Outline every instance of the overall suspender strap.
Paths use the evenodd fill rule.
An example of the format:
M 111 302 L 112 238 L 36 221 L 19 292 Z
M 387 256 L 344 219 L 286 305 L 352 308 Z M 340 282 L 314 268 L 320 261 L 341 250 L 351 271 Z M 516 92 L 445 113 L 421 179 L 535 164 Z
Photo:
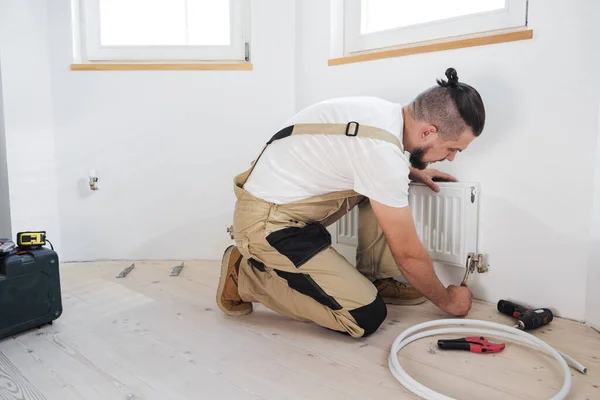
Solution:
M 279 132 L 273 136 L 267 145 L 277 140 L 285 138 L 293 135 L 314 134 L 341 135 L 352 137 L 359 137 L 377 139 L 389 142 L 401 148 L 400 140 L 395 136 L 386 130 L 366 125 L 361 125 L 356 122 L 350 122 L 347 124 L 298 124 L 284 128 Z

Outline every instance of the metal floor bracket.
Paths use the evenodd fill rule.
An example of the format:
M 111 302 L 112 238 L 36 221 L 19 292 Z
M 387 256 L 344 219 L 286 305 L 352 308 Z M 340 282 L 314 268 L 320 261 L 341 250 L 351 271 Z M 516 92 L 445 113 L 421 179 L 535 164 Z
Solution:
M 132 264 L 130 266 L 126 268 L 117 275 L 116 278 L 123 278 L 127 276 L 131 271 L 132 270 L 133 270 L 135 266 L 136 265 Z
M 184 264 L 182 261 L 181 265 L 175 266 L 172 270 L 170 274 L 170 276 L 179 276 L 180 273 L 184 266 Z

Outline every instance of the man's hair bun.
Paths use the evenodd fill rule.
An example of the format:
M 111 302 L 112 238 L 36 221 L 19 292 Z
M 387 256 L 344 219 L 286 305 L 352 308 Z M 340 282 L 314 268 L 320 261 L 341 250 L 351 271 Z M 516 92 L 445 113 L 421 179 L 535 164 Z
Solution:
M 436 126 L 443 138 L 455 140 L 469 127 L 475 137 L 482 133 L 485 123 L 486 116 L 483 101 L 476 89 L 464 82 L 459 82 L 457 71 L 453 68 L 448 68 L 445 72 L 446 80 L 437 79 L 438 84 L 426 90 L 417 96 L 412 104 L 412 109 L 415 119 Z
M 458 78 L 457 71 L 453 68 L 451 67 L 446 70 L 445 74 L 448 79 L 448 81 L 438 79 L 437 82 L 440 86 L 445 87 L 451 86 L 452 87 L 456 87 L 458 83 Z

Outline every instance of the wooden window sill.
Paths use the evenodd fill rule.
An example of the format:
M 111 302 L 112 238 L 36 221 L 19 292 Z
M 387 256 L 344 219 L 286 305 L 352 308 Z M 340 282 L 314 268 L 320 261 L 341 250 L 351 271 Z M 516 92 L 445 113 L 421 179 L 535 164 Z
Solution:
M 131 64 L 89 63 L 91 64 L 71 64 L 70 69 L 73 71 L 129 71 L 152 70 L 156 71 L 163 70 L 240 70 L 246 71 L 253 70 L 253 64 L 249 63 L 234 63 L 212 64 L 208 63 L 202 64 L 151 64 L 147 63 Z
M 531 39 L 533 38 L 533 30 L 528 29 L 508 32 L 480 34 L 481 35 L 450 38 L 443 40 L 432 42 L 422 43 L 386 50 L 362 53 L 350 56 L 330 59 L 327 64 L 330 66 L 369 61 L 388 58 L 392 58 L 410 55 L 464 48 Z

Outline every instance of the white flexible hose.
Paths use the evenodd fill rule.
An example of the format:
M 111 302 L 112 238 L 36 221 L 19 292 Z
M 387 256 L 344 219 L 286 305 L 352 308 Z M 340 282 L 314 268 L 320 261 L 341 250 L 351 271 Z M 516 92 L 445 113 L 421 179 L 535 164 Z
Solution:
M 492 322 L 467 319 L 444 319 L 418 324 L 406 330 L 396 338 L 392 346 L 389 361 L 389 368 L 397 380 L 410 391 L 426 400 L 456 400 L 434 391 L 418 382 L 409 376 L 400 365 L 397 354 L 400 350 L 411 342 L 425 337 L 444 334 L 468 334 L 472 336 L 491 336 L 500 337 L 533 345 L 550 353 L 561 365 L 564 375 L 564 382 L 562 388 L 551 400 L 563 400 L 570 391 L 571 383 L 571 375 L 567 363 L 582 373 L 586 373 L 587 369 L 580 363 L 568 356 L 559 352 L 541 340 L 530 334 L 515 328 Z M 433 327 L 447 325 L 467 325 L 488 328 L 492 329 L 454 328 L 444 328 L 431 330 L 414 334 L 415 332 Z

